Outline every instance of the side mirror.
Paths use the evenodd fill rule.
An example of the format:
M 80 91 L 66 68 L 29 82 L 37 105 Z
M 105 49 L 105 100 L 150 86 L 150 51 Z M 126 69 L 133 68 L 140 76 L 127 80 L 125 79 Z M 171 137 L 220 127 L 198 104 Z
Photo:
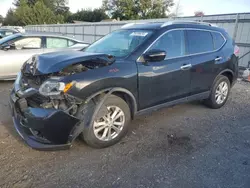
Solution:
M 153 50 L 146 52 L 143 56 L 144 60 L 147 62 L 153 62 L 162 61 L 164 60 L 166 56 L 166 52 L 162 50 Z

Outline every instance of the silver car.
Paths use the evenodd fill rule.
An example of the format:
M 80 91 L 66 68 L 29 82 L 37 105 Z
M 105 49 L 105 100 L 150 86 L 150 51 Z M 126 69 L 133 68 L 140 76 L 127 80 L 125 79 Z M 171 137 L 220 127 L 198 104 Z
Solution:
M 84 48 L 89 45 L 80 41 L 62 36 L 58 36 L 42 34 L 27 34 L 16 33 L 18 34 L 11 35 L 4 38 L 0 39 L 0 80 L 10 79 L 14 79 L 25 61 L 26 61 L 32 56 L 36 54 L 48 53 L 49 52 L 68 50 L 79 50 Z

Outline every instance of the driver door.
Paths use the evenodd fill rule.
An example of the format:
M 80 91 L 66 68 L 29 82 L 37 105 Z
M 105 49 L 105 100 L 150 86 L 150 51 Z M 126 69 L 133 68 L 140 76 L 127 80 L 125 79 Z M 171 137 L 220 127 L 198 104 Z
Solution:
M 148 61 L 144 63 L 137 62 L 138 66 L 139 92 L 139 101 L 140 109 L 143 109 L 179 99 L 184 98 L 189 95 L 190 89 L 191 72 L 190 71 L 191 65 L 191 61 L 189 57 L 185 56 L 186 52 L 185 45 L 185 35 L 183 30 L 174 30 L 166 33 L 162 36 L 148 49 L 146 53 L 152 51 L 166 51 L 166 56 L 164 60 L 160 61 L 157 60 L 153 62 Z
M 7 78 L 7 77 L 11 78 L 15 77 L 20 70 L 24 62 L 34 55 L 43 53 L 42 43 L 42 39 L 39 37 L 25 37 L 9 43 L 5 50 L 2 50 L 0 56 L 1 60 L 0 77 L 2 77 Z

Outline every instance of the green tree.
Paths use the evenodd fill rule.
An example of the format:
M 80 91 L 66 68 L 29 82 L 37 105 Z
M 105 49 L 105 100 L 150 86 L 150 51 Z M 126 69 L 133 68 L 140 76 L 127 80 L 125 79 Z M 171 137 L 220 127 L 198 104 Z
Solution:
M 51 10 L 56 11 L 57 8 L 62 7 L 66 7 L 66 0 L 41 0 L 44 3 L 46 7 L 50 8 Z M 39 0 L 27 0 L 27 4 L 32 7 L 33 6 L 39 1 L 41 1 Z M 14 0 L 13 6 L 14 4 L 17 8 L 18 7 L 21 5 L 21 0 Z
M 4 18 L 1 14 L 0 16 L 0 23 L 3 23 L 4 22 Z
M 55 13 L 44 4 L 42 0 L 38 0 L 34 5 L 35 6 L 29 6 L 27 2 L 27 0 L 20 0 L 20 4 L 15 11 L 15 15 L 20 25 L 24 25 L 43 24 L 48 24 L 63 23 L 64 18 L 60 15 L 55 15 Z
M 71 22 L 75 20 L 79 21 L 94 22 L 98 22 L 102 20 L 107 19 L 108 17 L 105 13 L 103 9 L 94 9 L 93 11 L 90 9 L 85 9 L 87 10 L 82 10 L 77 12 L 73 14 L 69 17 L 68 22 Z
M 45 5 L 47 7 L 51 9 L 52 11 L 54 7 L 54 1 L 52 0 L 42 0 L 42 1 Z M 33 7 L 39 0 L 26 0 L 26 2 L 29 7 Z M 17 7 L 17 9 L 20 5 L 21 7 L 21 1 L 23 0 L 14 0 L 13 5 Z
M 66 0 L 27 0 L 27 2 L 28 6 L 33 7 L 38 1 L 42 1 L 46 7 L 52 10 L 55 14 L 59 15 L 63 15 L 65 18 L 65 20 L 67 20 L 70 14 L 69 9 L 70 8 L 66 6 Z M 21 4 L 21 0 L 15 0 L 13 4 L 14 5 L 18 8 Z
M 66 0 L 52 0 L 53 4 L 52 10 L 59 14 L 62 13 L 68 12 L 69 11 L 69 7 L 66 6 Z
M 169 12 L 169 8 L 173 6 L 174 5 L 173 0 L 103 0 L 103 7 L 105 11 L 107 11 L 109 15 L 113 18 L 120 18 L 121 20 L 138 19 L 139 19 L 162 18 L 167 17 L 167 12 Z
M 3 25 L 15 25 L 13 26 L 19 25 L 18 20 L 14 14 L 14 11 L 11 9 L 9 9 L 4 20 Z

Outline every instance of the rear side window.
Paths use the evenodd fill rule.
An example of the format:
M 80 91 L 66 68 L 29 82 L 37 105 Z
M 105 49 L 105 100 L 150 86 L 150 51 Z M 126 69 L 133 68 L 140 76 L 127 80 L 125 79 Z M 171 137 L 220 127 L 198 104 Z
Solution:
M 172 58 L 179 57 L 185 55 L 185 46 L 184 31 L 182 30 L 177 30 L 175 31 L 171 31 L 165 34 L 154 43 L 154 45 L 148 50 L 162 50 L 166 51 L 167 55 L 166 58 Z
M 68 46 L 68 40 L 66 39 L 60 38 L 48 37 L 46 38 L 46 42 L 47 46 L 46 47 L 51 49 L 52 48 L 67 48 Z
M 225 40 L 220 33 L 215 32 L 211 32 L 213 37 L 214 42 L 214 46 L 216 50 L 217 50 L 222 47 L 223 43 L 224 45 Z
M 69 40 L 68 41 L 68 47 L 72 46 L 76 44 L 76 42 Z
M 213 41 L 211 33 L 207 31 L 193 30 L 187 30 L 188 49 L 189 54 L 193 54 L 209 52 L 214 50 Z

